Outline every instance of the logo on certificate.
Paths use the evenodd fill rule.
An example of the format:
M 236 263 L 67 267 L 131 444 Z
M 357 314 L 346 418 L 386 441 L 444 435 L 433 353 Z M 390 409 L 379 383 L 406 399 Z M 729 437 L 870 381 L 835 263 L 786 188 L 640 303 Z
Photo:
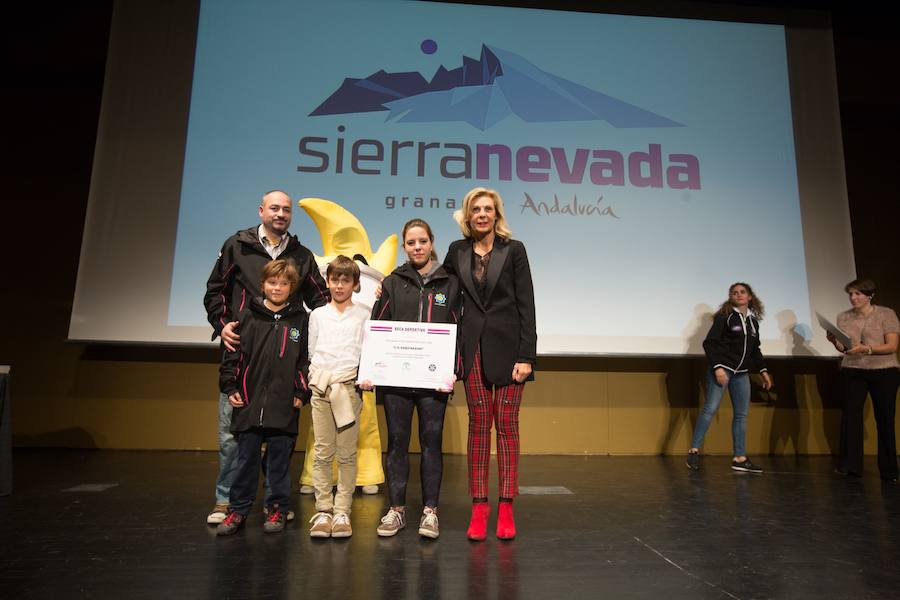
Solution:
M 409 362 L 406 362 L 402 363 L 402 369 L 406 371 L 410 370 L 411 369 L 411 365 Z
M 429 364 L 428 369 L 430 372 L 434 372 L 436 369 L 437 368 L 435 364 L 431 363 L 433 364 Z

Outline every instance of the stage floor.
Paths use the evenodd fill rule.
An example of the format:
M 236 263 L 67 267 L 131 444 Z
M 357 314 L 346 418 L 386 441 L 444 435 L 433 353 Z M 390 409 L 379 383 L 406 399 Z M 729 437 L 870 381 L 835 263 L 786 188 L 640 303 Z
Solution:
M 209 452 L 17 450 L 14 454 L 14 494 L 0 498 L 0 598 L 384 598 L 476 598 L 529 599 L 581 598 L 748 599 L 897 598 L 900 591 L 900 487 L 879 480 L 873 460 L 867 460 L 865 478 L 850 480 L 831 475 L 832 459 L 754 457 L 767 471 L 762 476 L 731 472 L 727 457 L 707 457 L 700 473 L 689 472 L 681 457 L 523 457 L 520 482 L 526 492 L 515 503 L 519 537 L 512 542 L 469 543 L 465 537 L 468 514 L 465 456 L 446 456 L 440 515 L 441 537 L 435 541 L 421 540 L 412 524 L 394 538 L 379 539 L 374 531 L 387 502 L 384 494 L 354 497 L 353 537 L 348 540 L 310 540 L 307 521 L 314 512 L 313 498 L 293 493 L 297 517 L 282 534 L 264 535 L 261 508 L 255 507 L 246 529 L 229 538 L 218 538 L 204 519 L 210 507 L 218 454 Z M 419 512 L 418 456 L 414 456 L 409 493 L 411 516 Z M 304 455 L 297 453 L 291 467 L 298 474 Z

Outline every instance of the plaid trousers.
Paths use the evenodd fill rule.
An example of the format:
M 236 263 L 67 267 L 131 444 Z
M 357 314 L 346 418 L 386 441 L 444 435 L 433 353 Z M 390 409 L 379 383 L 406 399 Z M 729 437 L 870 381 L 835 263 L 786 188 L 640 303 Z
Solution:
M 472 368 L 465 380 L 465 385 L 469 415 L 468 436 L 468 457 L 469 491 L 471 498 L 488 498 L 488 485 L 492 423 L 496 430 L 500 497 L 512 498 L 518 494 L 518 466 L 520 449 L 519 436 L 519 415 L 524 383 L 517 383 L 501 386 L 495 386 L 487 381 L 483 374 L 480 347 L 477 347 Z

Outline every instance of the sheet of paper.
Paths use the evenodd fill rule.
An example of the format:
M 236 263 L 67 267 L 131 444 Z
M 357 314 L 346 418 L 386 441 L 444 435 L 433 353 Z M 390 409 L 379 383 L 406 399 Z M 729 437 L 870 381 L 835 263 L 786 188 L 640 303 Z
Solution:
M 454 380 L 454 365 L 456 353 L 456 324 L 369 320 L 365 326 L 358 380 L 371 382 L 375 385 L 427 389 L 452 389 Z

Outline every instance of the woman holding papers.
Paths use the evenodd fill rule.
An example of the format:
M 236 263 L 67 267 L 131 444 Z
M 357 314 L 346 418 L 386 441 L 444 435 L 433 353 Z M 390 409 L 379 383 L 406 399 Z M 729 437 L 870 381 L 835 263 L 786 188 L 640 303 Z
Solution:
M 419 525 L 419 534 L 428 538 L 437 538 L 439 534 L 437 513 L 442 473 L 442 436 L 444 417 L 449 394 L 452 390 L 452 382 L 448 382 L 447 389 L 431 390 L 389 387 L 380 387 L 377 392 L 382 396 L 389 438 L 386 460 L 390 507 L 377 529 L 378 535 L 386 537 L 395 535 L 406 526 L 405 500 L 409 471 L 409 448 L 413 409 L 418 411 L 423 512 Z M 372 319 L 437 323 L 457 323 L 461 312 L 461 294 L 458 280 L 437 262 L 433 249 L 434 236 L 429 225 L 421 219 L 413 219 L 404 226 L 402 233 L 403 247 L 409 260 L 382 281 L 381 294 L 373 309 Z M 461 376 L 461 354 L 457 343 L 456 373 Z
M 841 365 L 841 375 L 843 402 L 839 474 L 860 477 L 863 469 L 864 405 L 867 394 L 871 394 L 878 438 L 878 466 L 882 480 L 897 482 L 898 474 L 895 427 L 896 396 L 900 379 L 900 371 L 896 354 L 900 337 L 900 327 L 896 313 L 890 308 L 874 305 L 872 301 L 876 291 L 875 283 L 868 279 L 857 279 L 844 286 L 852 308 L 838 315 L 837 326 L 851 339 L 850 347 L 846 347 L 829 332 L 827 336 L 836 349 L 844 354 Z
M 705 403 L 696 424 L 686 464 L 692 471 L 700 468 L 700 447 L 727 387 L 729 391 L 733 408 L 732 432 L 733 440 L 733 460 L 730 468 L 737 471 L 761 473 L 762 469 L 750 461 L 745 452 L 746 419 L 749 409 L 751 387 L 749 377 L 750 370 L 761 372 L 764 389 L 771 389 L 772 382 L 766 369 L 760 349 L 759 322 L 764 313 L 763 305 L 748 283 L 737 282 L 730 286 L 728 299 L 722 304 L 714 316 L 713 323 L 703 343 L 704 349 L 710 366 L 707 376 L 707 394 Z
M 497 535 L 499 539 L 512 539 L 516 533 L 512 507 L 513 498 L 518 492 L 518 466 L 519 448 L 518 415 L 525 381 L 533 379 L 533 366 L 536 360 L 536 328 L 534 293 L 529 264 L 524 245 L 513 239 L 505 218 L 503 203 L 496 191 L 478 187 L 465 195 L 462 208 L 453 214 L 465 239 L 452 242 L 443 265 L 460 278 L 464 297 L 463 339 L 465 384 L 469 414 L 468 446 L 469 492 L 473 499 L 472 514 L 467 534 L 469 540 L 485 540 L 490 507 L 488 500 L 488 479 L 492 423 L 496 424 L 500 503 L 498 510 Z

